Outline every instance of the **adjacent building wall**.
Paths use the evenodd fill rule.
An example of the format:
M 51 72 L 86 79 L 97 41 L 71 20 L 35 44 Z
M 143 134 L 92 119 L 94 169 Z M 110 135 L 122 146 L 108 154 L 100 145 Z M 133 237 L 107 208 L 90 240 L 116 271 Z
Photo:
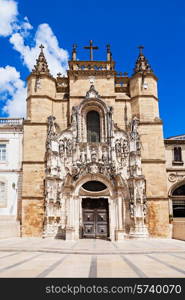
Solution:
M 184 218 L 175 218 L 173 215 L 173 199 L 178 200 L 179 198 L 172 195 L 173 192 L 177 187 L 185 184 L 185 141 L 184 136 L 178 136 L 173 138 L 173 137 L 165 140 L 165 146 L 166 164 L 167 182 L 169 201 L 169 208 L 172 226 L 172 238 L 176 239 L 185 240 L 185 215 Z M 175 161 L 174 158 L 174 148 L 176 147 L 180 147 L 182 151 L 182 161 Z M 185 195 L 184 197 L 180 197 L 182 200 L 185 199 Z
M 0 119 L 0 144 L 6 144 L 6 161 L 0 161 L 0 182 L 5 183 L 5 203 L 0 206 L 0 238 L 4 238 L 16 236 L 20 236 L 20 229 L 21 197 L 22 175 L 22 146 L 23 132 L 22 119 Z

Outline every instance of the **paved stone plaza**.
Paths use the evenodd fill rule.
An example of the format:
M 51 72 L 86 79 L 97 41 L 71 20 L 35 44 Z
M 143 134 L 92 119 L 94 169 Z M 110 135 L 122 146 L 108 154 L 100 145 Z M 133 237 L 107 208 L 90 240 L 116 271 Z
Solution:
M 63 278 L 74 277 L 86 278 L 91 277 L 95 278 L 98 277 L 124 277 L 129 278 L 138 277 L 142 278 L 153 277 L 172 277 L 179 278 L 185 277 L 185 242 L 180 240 L 160 239 L 136 240 L 126 240 L 122 242 L 113 242 L 102 240 L 88 239 L 84 239 L 74 242 L 53 239 L 27 238 L 13 238 L 0 240 L 0 278 L 13 277 L 33 277 L 38 278 L 51 277 L 59 277 Z

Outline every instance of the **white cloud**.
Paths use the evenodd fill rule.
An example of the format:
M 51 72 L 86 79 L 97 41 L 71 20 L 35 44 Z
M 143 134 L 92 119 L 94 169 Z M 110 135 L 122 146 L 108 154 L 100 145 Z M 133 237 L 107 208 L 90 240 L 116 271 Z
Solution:
M 10 66 L 6 66 L 5 68 L 0 67 L 0 96 L 2 100 L 6 100 L 4 108 L 3 106 L 3 111 L 7 113 L 8 113 L 9 117 L 23 117 L 25 116 L 26 106 L 26 89 L 25 82 L 20 78 L 20 74 L 14 67 Z
M 60 47 L 57 39 L 49 25 L 50 24 L 40 24 L 37 29 L 34 38 L 32 38 L 32 30 L 33 28 L 26 16 L 21 20 L 17 7 L 17 2 L 13 0 L 0 0 L 0 36 L 9 37 L 9 40 L 15 50 L 19 52 L 23 63 L 28 69 L 31 72 L 35 64 L 40 51 L 39 47 L 42 43 L 45 47 L 44 51 L 51 74 L 55 76 L 58 72 L 65 74 L 68 64 L 68 52 Z M 4 68 L 0 68 L 0 89 L 1 100 L 7 100 L 3 110 L 8 113 L 10 117 L 19 117 L 25 115 L 26 83 L 21 80 L 19 72 L 13 67 L 7 66 Z
M 18 13 L 17 8 L 17 4 L 15 1 L 11 0 L 0 0 L 0 35 L 5 36 L 3 37 L 9 36 L 12 32 L 16 24 L 17 18 L 16 18 Z
M 43 44 L 45 48 L 44 51 L 48 64 L 50 70 L 52 74 L 56 76 L 57 73 L 60 72 L 63 74 L 65 73 L 68 65 L 68 52 L 62 48 L 59 47 L 58 41 L 52 30 L 48 24 L 39 25 L 34 38 L 35 46 L 31 47 L 25 44 L 25 40 L 23 35 L 19 32 L 15 33 L 11 36 L 10 41 L 13 45 L 14 49 L 20 53 L 23 60 L 24 65 L 26 65 L 30 72 L 34 66 L 39 53 L 40 52 L 39 45 Z
M 23 20 L 19 20 L 18 17 L 19 15 L 17 7 L 17 2 L 13 0 L 0 0 L 0 36 L 2 36 L 6 37 L 16 32 L 20 32 L 22 36 L 26 37 L 28 34 L 29 30 L 31 30 L 32 26 L 29 22 L 28 18 L 26 17 L 25 16 Z

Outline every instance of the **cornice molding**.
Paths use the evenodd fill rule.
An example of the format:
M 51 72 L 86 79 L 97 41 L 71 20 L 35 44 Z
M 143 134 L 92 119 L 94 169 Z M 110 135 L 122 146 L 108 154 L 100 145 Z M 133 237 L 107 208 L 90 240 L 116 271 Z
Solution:
M 159 120 L 151 122 L 149 121 L 141 121 L 140 120 L 139 125 L 162 125 L 163 123 L 163 121 L 162 120 Z
M 158 80 L 157 76 L 153 73 L 149 73 L 143 74 L 143 73 L 138 72 L 134 74 L 129 78 L 131 79 L 137 77 L 143 77 L 144 74 L 144 78 L 145 77 L 153 77 L 157 82 Z
M 44 200 L 44 197 L 42 196 L 37 196 L 39 197 L 35 196 L 22 196 L 22 200 L 29 200 L 27 201 L 32 200 Z
M 149 163 L 154 164 L 152 163 L 157 164 L 155 163 L 160 164 L 165 164 L 166 162 L 166 160 L 158 159 L 142 159 L 141 162 L 143 163 L 147 163 L 145 164 Z
M 24 126 L 39 126 L 37 125 L 41 126 L 39 125 L 43 126 L 47 126 L 49 124 L 45 122 L 31 122 L 31 120 L 27 120 L 25 121 L 24 122 Z
M 31 77 L 39 78 L 37 77 L 42 78 L 46 78 L 55 82 L 56 84 L 56 79 L 51 75 L 44 74 L 42 73 L 38 74 L 30 73 L 31 74 L 27 76 L 29 77 L 26 78 L 27 81 L 30 80 Z
M 117 76 L 116 75 L 116 71 L 112 70 L 69 70 L 67 72 L 69 77 L 70 76 L 87 76 L 91 75 L 98 76 L 103 76 L 101 75 L 105 76 L 109 75 L 113 77 Z
M 70 94 L 69 99 L 77 99 L 77 98 L 81 99 L 85 99 L 87 97 L 83 96 L 71 96 Z M 103 96 L 99 95 L 101 96 L 97 98 L 102 99 L 103 98 L 104 99 L 108 98 L 109 99 L 113 99 L 111 98 L 116 99 L 116 96 L 107 96 L 109 95 L 105 96 Z
M 26 101 L 27 101 L 31 98 L 47 98 L 49 100 L 57 102 L 68 102 L 68 99 L 60 99 L 54 98 L 50 96 L 44 94 L 42 95 L 31 95 L 27 97 Z
M 11 169 L 6 170 L 8 169 L 1 169 L 0 172 L 5 173 L 21 173 L 22 171 L 22 169 L 18 170 L 20 169 L 11 170 Z
M 22 164 L 44 164 L 47 162 L 45 161 L 23 161 Z
M 166 168 L 166 171 L 169 172 L 184 172 L 185 170 L 185 168 Z
M 131 101 L 133 101 L 137 99 L 138 98 L 142 98 L 140 97 L 145 98 L 153 98 L 158 101 L 159 101 L 159 98 L 153 95 L 137 95 L 135 96 L 130 98 Z
M 156 200 L 154 201 L 161 200 L 167 201 L 170 199 L 168 198 L 167 198 L 159 196 L 160 197 L 147 197 L 146 196 L 147 200 L 151 201 L 149 200 Z
M 177 145 L 181 144 L 185 144 L 185 140 L 177 140 L 173 139 L 175 140 L 171 139 L 164 139 L 164 143 L 167 144 L 173 144 L 174 145 L 179 144 Z
M 118 102 L 130 102 L 130 99 L 128 99 L 116 98 L 115 101 Z

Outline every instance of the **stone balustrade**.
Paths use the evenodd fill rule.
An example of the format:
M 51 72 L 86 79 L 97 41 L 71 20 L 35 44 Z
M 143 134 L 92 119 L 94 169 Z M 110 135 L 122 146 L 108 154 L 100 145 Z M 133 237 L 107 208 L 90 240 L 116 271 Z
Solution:
M 23 120 L 25 119 L 21 118 L 0 118 L 0 126 L 12 126 L 23 125 Z

